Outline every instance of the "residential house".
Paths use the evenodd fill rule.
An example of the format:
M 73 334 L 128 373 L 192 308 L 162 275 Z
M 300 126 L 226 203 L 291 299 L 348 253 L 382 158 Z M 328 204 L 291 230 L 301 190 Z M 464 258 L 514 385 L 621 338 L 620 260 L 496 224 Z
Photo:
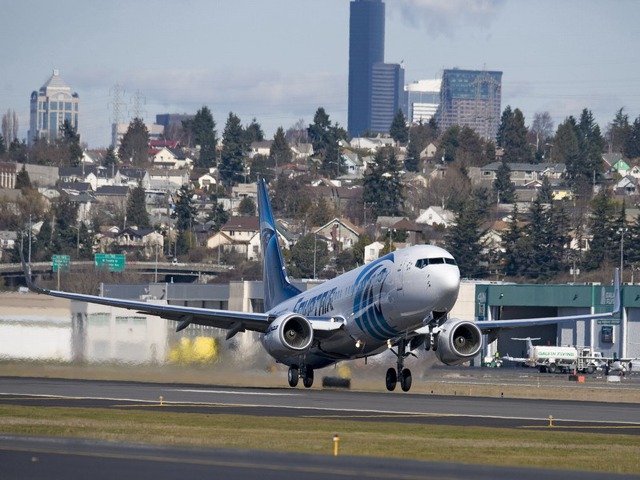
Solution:
M 617 182 L 614 187 L 614 190 L 617 195 L 623 195 L 627 196 L 630 195 L 634 195 L 638 193 L 638 179 L 629 175 L 627 175 Z
M 105 186 L 99 188 L 95 193 L 95 198 L 101 203 L 114 205 L 122 209 L 126 208 L 128 196 L 130 191 L 128 186 Z
M 561 179 L 566 170 L 565 164 L 559 163 L 542 163 L 538 164 L 518 163 L 508 163 L 511 170 L 511 181 L 516 186 L 524 186 L 536 180 L 542 181 L 543 177 L 547 177 L 551 180 L 557 180 Z M 480 168 L 482 182 L 492 184 L 497 177 L 497 172 L 503 162 L 493 162 Z
M 189 183 L 189 174 L 188 170 L 182 169 L 153 169 L 148 172 L 149 177 L 150 189 L 168 192 L 172 192 L 177 190 Z
M 360 229 L 347 220 L 339 218 L 334 218 L 323 226 L 313 229 L 312 233 L 327 243 L 329 251 L 336 254 L 340 252 L 354 247 L 358 240 L 361 234 Z
M 216 233 L 207 239 L 206 244 L 207 248 L 214 249 L 222 249 L 223 252 L 233 251 L 244 255 L 247 260 L 258 260 L 260 256 L 260 249 L 259 220 L 257 216 L 232 216 L 219 232 Z
M 358 178 L 363 178 L 365 171 L 365 165 L 356 152 L 349 150 L 344 150 L 341 156 L 342 164 L 342 168 L 346 171 L 346 175 L 351 177 Z
M 127 252 L 138 252 L 146 258 L 150 258 L 156 254 L 156 250 L 162 253 L 164 245 L 164 238 L 162 234 L 151 229 L 140 229 L 128 227 L 121 231 L 115 236 L 115 240 L 119 248 Z
M 395 142 L 392 138 L 388 137 L 377 137 L 373 138 L 361 137 L 355 137 L 348 143 L 353 149 L 377 151 L 382 148 L 389 146 L 394 146 Z
M 266 140 L 260 141 L 252 142 L 250 147 L 249 158 L 252 158 L 257 155 L 260 155 L 268 157 L 270 154 L 271 147 L 273 142 L 272 140 Z
M 372 262 L 380 257 L 380 252 L 384 249 L 385 245 L 384 243 L 377 241 L 365 246 L 364 251 L 364 263 L 366 264 Z
M 445 228 L 448 228 L 454 220 L 455 216 L 453 212 L 442 207 L 432 206 L 422 211 L 415 221 L 416 224 L 421 224 L 434 226 L 435 225 L 441 225 Z
M 193 160 L 186 155 L 181 149 L 173 149 L 166 147 L 162 147 L 161 149 L 151 156 L 151 162 L 155 168 L 177 169 L 192 168 Z
M 297 161 L 307 160 L 309 158 L 314 155 L 313 145 L 310 143 L 297 143 L 299 144 L 294 144 L 290 146 L 293 155 L 293 159 Z
M 114 185 L 125 186 L 131 188 L 135 188 L 139 185 L 146 189 L 151 189 L 151 183 L 150 176 L 147 170 L 142 168 L 126 167 L 122 167 L 117 172 L 114 178 Z

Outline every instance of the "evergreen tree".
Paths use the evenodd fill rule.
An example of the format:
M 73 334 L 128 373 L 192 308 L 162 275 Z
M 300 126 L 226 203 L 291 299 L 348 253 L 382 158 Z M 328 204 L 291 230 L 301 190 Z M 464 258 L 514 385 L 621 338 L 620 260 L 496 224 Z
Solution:
M 612 237 L 614 239 L 616 234 L 612 232 L 611 218 L 614 212 L 614 204 L 611 198 L 609 191 L 605 189 L 595 196 L 591 202 L 592 210 L 592 215 L 589 224 L 592 236 L 590 246 L 585 258 L 585 267 L 587 271 L 592 271 L 600 268 L 607 262 L 609 262 L 615 257 L 610 245 Z
M 62 135 L 59 141 L 60 146 L 65 148 L 68 162 L 71 166 L 79 166 L 83 153 L 80 143 L 80 136 L 76 131 L 69 120 L 64 120 L 62 127 Z
M 308 226 L 322 226 L 326 224 L 332 220 L 333 211 L 331 207 L 327 201 L 324 197 L 320 197 L 310 208 L 307 215 L 308 219 Z
M 600 129 L 595 120 L 591 111 L 584 109 L 581 114 L 580 120 L 578 124 L 578 142 L 580 149 L 580 160 L 578 173 L 581 177 L 583 183 L 589 183 L 600 180 L 604 172 L 604 163 L 602 160 L 602 156 L 605 146 L 605 141 L 601 134 Z
M 409 130 L 405 116 L 400 108 L 394 117 L 389 131 L 391 137 L 399 144 L 406 144 L 409 139 Z
M 516 199 L 515 187 L 511 180 L 511 169 L 505 160 L 503 160 L 496 173 L 496 178 L 493 186 L 495 191 L 498 196 L 500 203 L 507 204 L 514 203 Z
M 246 141 L 249 145 L 254 142 L 260 142 L 264 140 L 264 133 L 261 126 L 254 117 L 252 121 L 246 128 L 245 131 L 246 137 Z
M 225 185 L 229 186 L 243 181 L 245 172 L 244 165 L 246 154 L 250 147 L 246 142 L 246 136 L 242 127 L 240 119 L 232 112 L 230 112 L 225 127 L 223 135 L 222 161 L 220 168 L 220 175 Z
M 559 125 L 554 138 L 552 154 L 553 161 L 557 163 L 564 163 L 567 171 L 566 175 L 569 185 L 574 186 L 578 183 L 580 176 L 579 168 L 580 154 L 580 149 L 578 141 L 577 126 L 574 117 L 568 117 L 564 122 Z
M 314 123 L 309 125 L 307 131 L 309 140 L 312 144 L 315 152 L 320 158 L 322 162 L 320 169 L 321 173 L 331 177 L 338 176 L 342 170 L 342 161 L 339 148 L 338 141 L 346 138 L 346 131 L 337 125 L 333 125 L 324 109 L 325 108 L 319 107 L 314 116 Z
M 626 143 L 627 139 L 631 132 L 631 127 L 628 115 L 624 113 L 624 108 L 620 108 L 616 113 L 613 122 L 608 126 L 607 137 L 609 144 L 610 151 L 615 152 L 624 152 L 624 146 Z
M 392 147 L 386 147 L 378 150 L 374 159 L 375 164 L 371 170 L 365 174 L 363 196 L 364 202 L 373 204 L 376 216 L 384 215 L 393 216 L 402 214 L 404 205 L 404 193 L 399 171 L 399 163 L 396 156 L 395 151 Z
M 448 250 L 455 258 L 459 268 L 461 277 L 468 278 L 476 278 L 482 276 L 482 269 L 480 265 L 482 258 L 482 252 L 483 246 L 481 240 L 483 234 L 480 230 L 480 217 L 476 201 L 472 198 L 456 211 L 456 213 L 453 226 L 447 229 L 446 241 L 446 246 Z
M 31 188 L 32 186 L 30 180 L 29 174 L 26 170 L 26 164 L 23 164 L 22 169 L 16 174 L 16 178 L 15 189 Z
M 279 126 L 274 136 L 270 151 L 269 157 L 273 165 L 282 165 L 291 162 L 292 154 L 291 150 L 285 136 L 283 128 Z
M 183 127 L 193 139 L 200 148 L 196 166 L 203 168 L 212 168 L 216 163 L 216 149 L 217 141 L 215 129 L 216 125 L 211 112 L 207 105 L 200 108 L 192 120 L 183 121 Z
M 109 169 L 111 173 L 114 173 L 118 163 L 117 155 L 113 146 L 109 146 L 106 151 L 105 157 L 103 161 L 103 166 Z
M 61 195 L 53 205 L 53 213 L 55 218 L 55 222 L 51 240 L 51 252 L 57 254 L 75 254 L 77 247 L 77 231 L 74 229 L 77 228 L 77 212 L 78 206 L 70 201 L 68 195 Z
M 183 185 L 177 193 L 177 199 L 175 205 L 175 209 L 171 216 L 176 220 L 175 224 L 177 231 L 176 254 L 185 254 L 192 245 L 193 241 L 191 232 L 197 212 L 193 199 L 194 191 L 189 185 Z
M 212 229 L 214 232 L 218 232 L 227 222 L 229 218 L 229 212 L 225 210 L 222 203 L 218 202 L 218 198 L 215 192 L 210 195 L 210 199 L 213 203 L 213 207 L 211 211 L 208 215 L 206 221 L 215 223 Z M 255 213 L 255 203 L 254 205 L 254 215 Z
M 519 250 L 523 233 L 519 223 L 520 221 L 517 203 L 514 203 L 512 212 L 509 221 L 509 226 L 502 236 L 502 244 L 504 251 L 502 259 L 506 275 L 511 276 L 515 276 L 521 273 L 522 264 L 521 253 Z
M 510 105 L 507 105 L 502 114 L 498 128 L 497 137 L 497 146 L 504 149 L 506 140 L 506 132 L 509 127 L 509 124 L 513 115 Z
M 288 266 L 293 276 L 300 278 L 313 278 L 314 274 L 314 264 L 316 275 L 323 270 L 329 260 L 329 254 L 326 242 L 317 239 L 315 234 L 308 234 L 301 238 L 291 249 L 291 261 Z
M 502 117 L 499 131 L 501 146 L 504 150 L 503 161 L 510 163 L 531 163 L 533 160 L 533 153 L 527 139 L 528 131 L 525 125 L 524 117 L 521 111 L 516 108 L 513 112 L 508 106 Z
M 0 134 L 0 156 L 4 155 L 6 152 L 6 147 L 5 140 L 2 134 Z
M 625 140 L 623 148 L 623 153 L 629 158 L 640 158 L 640 114 L 634 121 L 632 126 L 631 126 L 629 134 Z
M 252 198 L 246 195 L 241 201 L 238 207 L 238 214 L 242 216 L 256 216 L 256 205 Z
M 568 232 L 569 224 L 567 216 L 562 204 L 546 205 L 536 199 L 531 205 L 529 213 L 530 221 L 525 230 L 530 242 L 528 255 L 524 257 L 528 259 L 523 272 L 530 278 L 545 280 L 559 273 L 565 266 L 564 257 L 565 245 L 569 242 Z
M 130 191 L 127 201 L 126 210 L 127 224 L 130 225 L 136 226 L 141 229 L 146 229 L 150 227 L 150 222 L 148 213 L 146 207 L 146 195 L 144 187 L 139 183 L 137 187 Z
M 459 145 L 459 139 L 460 127 L 457 125 L 453 125 L 444 132 L 440 140 L 440 145 L 436 154 L 438 162 L 441 160 L 445 162 L 450 163 L 456 160 L 456 152 Z
M 546 204 L 551 204 L 553 201 L 553 190 L 550 182 L 548 176 L 543 176 L 542 184 L 537 193 L 537 198 L 541 203 Z
M 118 154 L 119 158 L 124 162 L 130 163 L 136 166 L 143 166 L 148 162 L 149 136 L 148 129 L 141 118 L 136 117 L 131 121 L 127 130 L 122 139 Z

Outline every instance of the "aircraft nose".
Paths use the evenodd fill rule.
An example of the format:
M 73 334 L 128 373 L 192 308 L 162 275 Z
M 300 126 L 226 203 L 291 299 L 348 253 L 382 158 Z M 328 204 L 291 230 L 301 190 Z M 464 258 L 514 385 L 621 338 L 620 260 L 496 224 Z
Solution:
M 438 267 L 438 269 L 431 281 L 432 288 L 436 289 L 438 300 L 439 298 L 438 305 L 435 309 L 441 311 L 447 311 L 451 309 L 457 300 L 460 284 L 460 274 L 457 266 L 447 265 L 443 265 Z

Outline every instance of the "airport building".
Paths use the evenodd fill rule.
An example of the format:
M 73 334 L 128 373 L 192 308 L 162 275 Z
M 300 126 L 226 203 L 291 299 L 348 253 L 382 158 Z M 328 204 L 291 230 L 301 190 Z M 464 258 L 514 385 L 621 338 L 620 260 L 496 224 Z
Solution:
M 39 90 L 32 92 L 30 103 L 30 128 L 28 134 L 28 143 L 31 147 L 37 138 L 44 138 L 54 141 L 62 135 L 62 127 L 65 120 L 69 122 L 77 132 L 78 128 L 79 98 L 78 94 L 71 89 L 61 77 L 57 68 L 51 76 Z
M 443 131 L 454 125 L 467 126 L 471 128 L 481 137 L 495 142 L 501 117 L 501 88 L 502 72 L 496 71 L 483 71 L 452 69 L 443 72 L 440 96 L 440 104 L 437 117 L 438 124 Z

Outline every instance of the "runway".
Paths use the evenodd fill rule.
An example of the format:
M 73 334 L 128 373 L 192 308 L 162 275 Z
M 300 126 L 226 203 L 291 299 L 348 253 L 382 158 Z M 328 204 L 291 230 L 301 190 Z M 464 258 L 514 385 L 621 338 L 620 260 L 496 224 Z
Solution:
M 521 429 L 549 427 L 549 415 L 553 415 L 554 428 L 614 434 L 640 434 L 640 409 L 630 403 L 569 402 L 546 400 L 442 396 L 423 394 L 379 393 L 334 390 L 269 388 L 250 388 L 195 385 L 0 377 L 0 404 L 36 405 L 40 407 L 129 408 L 164 408 L 171 411 L 190 413 L 254 415 L 258 416 L 342 419 L 367 422 L 391 422 L 418 424 L 468 425 Z M 472 465 L 392 459 L 282 453 L 212 448 L 205 449 L 122 444 L 90 440 L 17 437 L 0 435 L 0 462 L 3 479 L 30 478 L 34 479 L 73 478 L 80 472 L 92 471 L 92 478 L 152 478 L 160 480 L 187 475 L 196 478 L 214 475 L 218 477 L 275 479 L 279 478 L 326 479 L 328 475 L 340 478 L 424 478 L 455 479 L 534 478 L 591 479 L 602 478 L 602 472 L 594 473 Z
M 302 417 L 309 416 L 358 420 L 481 426 L 508 428 L 547 426 L 552 415 L 555 428 L 590 430 L 606 433 L 640 434 L 640 409 L 633 403 L 589 402 L 473 397 L 458 397 L 421 394 L 362 392 L 331 390 L 276 388 L 251 388 L 173 384 L 0 377 L 0 403 L 47 406 L 77 406 L 93 408 L 144 408 L 161 403 L 165 408 L 180 412 L 219 414 L 238 414 L 280 417 Z

